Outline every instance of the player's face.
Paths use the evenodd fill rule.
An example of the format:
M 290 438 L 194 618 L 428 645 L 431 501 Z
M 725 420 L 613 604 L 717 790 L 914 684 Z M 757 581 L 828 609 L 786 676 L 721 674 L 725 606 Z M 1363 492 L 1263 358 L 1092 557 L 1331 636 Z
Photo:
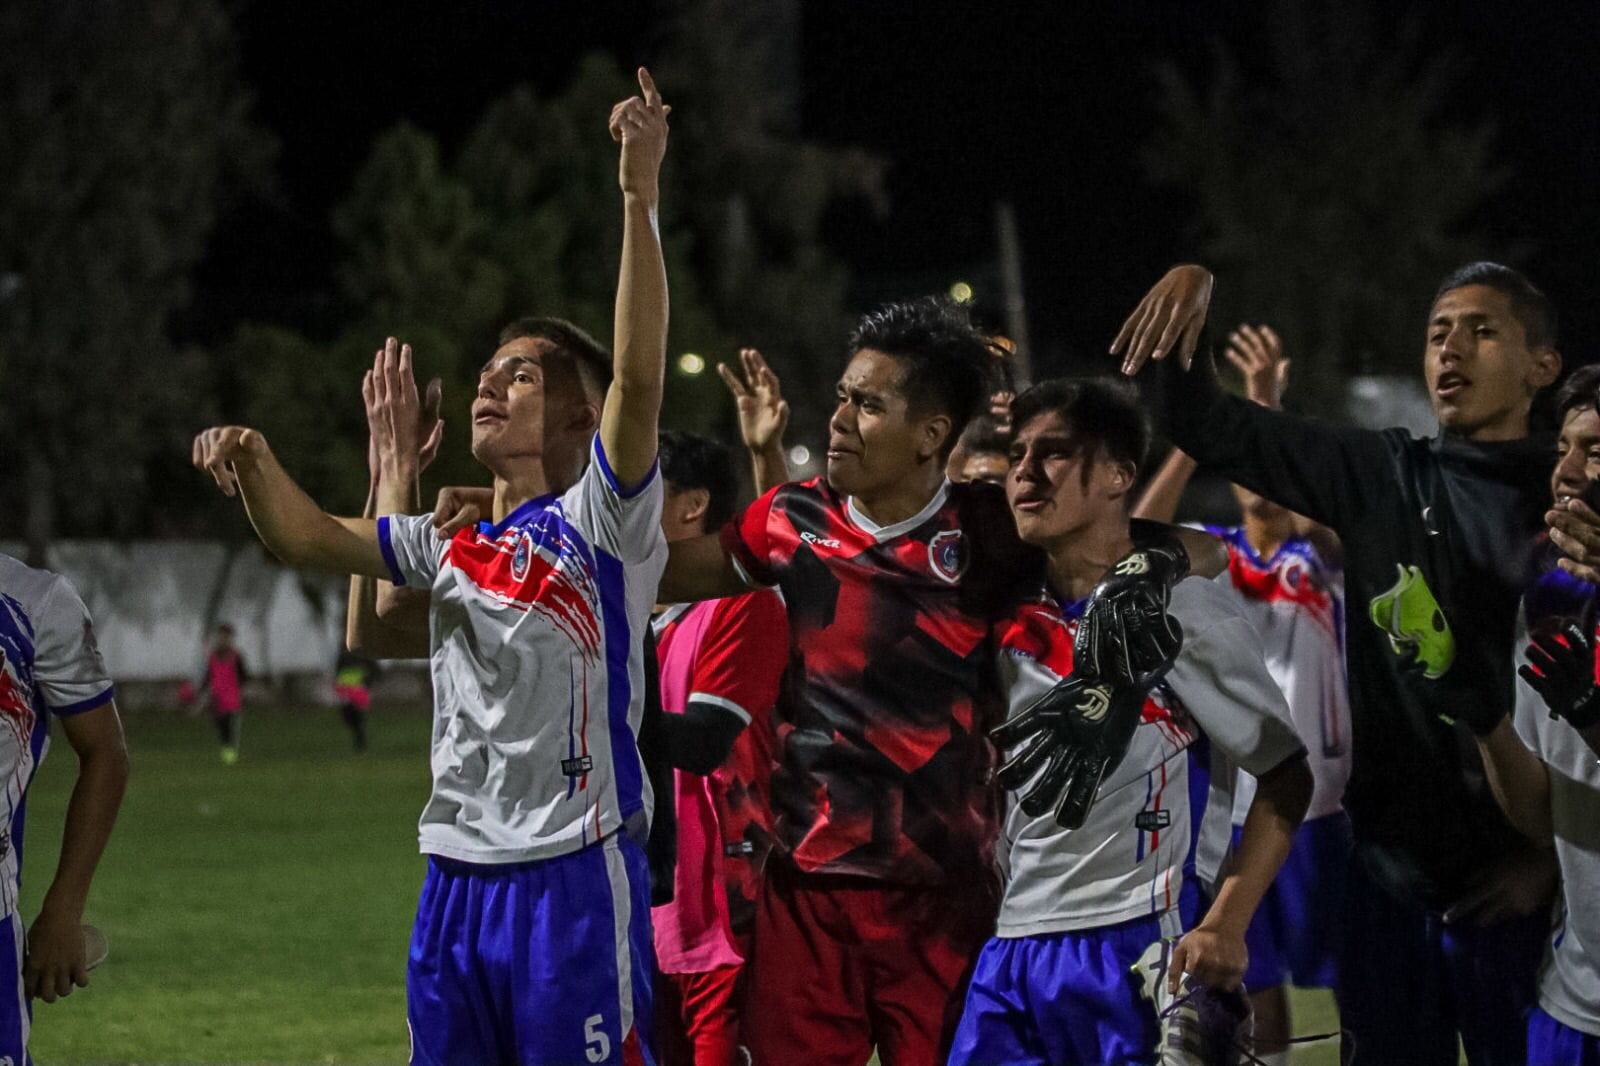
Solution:
M 546 380 L 544 358 L 555 346 L 545 338 L 516 338 L 501 346 L 481 371 L 476 397 L 472 407 L 472 450 L 475 458 L 491 467 L 496 460 L 541 456 L 544 436 Z
M 902 366 L 894 357 L 870 348 L 856 352 L 838 382 L 836 408 L 830 420 L 826 468 L 827 481 L 837 492 L 869 499 L 880 492 L 896 490 L 937 452 L 944 437 L 935 424 L 940 419 L 914 418 L 901 387 Z
M 1134 471 L 1075 440 L 1071 428 L 1058 412 L 1050 411 L 1035 417 L 1015 431 L 1009 454 L 1010 465 L 1004 488 L 1022 541 L 1048 549 L 1051 545 L 1105 521 L 1126 521 L 1125 502 Z
M 997 485 L 1004 485 L 1008 471 L 1008 458 L 1004 453 L 989 451 L 971 451 L 960 456 L 961 460 L 951 475 L 951 480 L 966 482 L 985 482 Z
M 1557 462 L 1552 474 L 1551 485 L 1554 500 L 1559 504 L 1579 495 L 1593 482 L 1600 479 L 1600 415 L 1593 406 L 1585 406 L 1568 411 L 1562 424 L 1557 443 Z
M 1529 349 L 1523 324 L 1515 317 L 1509 295 L 1484 285 L 1468 285 L 1445 292 L 1435 304 L 1429 317 L 1425 354 L 1425 376 L 1430 398 L 1442 429 L 1481 441 L 1513 440 L 1526 436 L 1528 411 L 1534 392 L 1553 381 L 1560 368 L 1560 358 L 1551 348 Z

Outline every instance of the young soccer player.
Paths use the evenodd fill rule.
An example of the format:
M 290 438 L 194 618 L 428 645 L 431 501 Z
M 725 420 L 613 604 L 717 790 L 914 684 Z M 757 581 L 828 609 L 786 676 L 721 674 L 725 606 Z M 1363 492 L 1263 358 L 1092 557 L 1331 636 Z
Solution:
M 1049 807 L 1034 815 L 1013 795 L 1006 807 L 1007 879 L 997 930 L 978 960 L 950 1061 L 954 1064 L 1115 1064 L 1154 1062 L 1159 1034 L 1156 1004 L 1142 999 L 1129 970 L 1152 943 L 1178 935 L 1177 899 L 1189 837 L 1185 750 L 1202 728 L 1218 751 L 1260 778 L 1238 850 L 1207 916 L 1173 951 L 1171 982 L 1187 971 L 1207 986 L 1236 989 L 1246 966 L 1245 929 L 1288 851 L 1312 788 L 1302 746 L 1289 723 L 1285 703 L 1263 661 L 1258 639 L 1222 581 L 1189 578 L 1174 588 L 1170 610 L 1184 630 L 1182 648 L 1164 682 L 1134 695 L 1132 735 L 1123 758 L 1109 765 L 1082 826 L 1065 830 Z M 1057 381 L 1038 384 L 1016 398 L 1007 491 L 1021 539 L 1047 552 L 1048 574 L 998 625 L 999 670 L 1012 717 L 1020 716 L 1056 686 L 1084 675 L 1072 662 L 1078 618 L 1091 590 L 1133 547 L 1128 520 L 1133 487 L 1149 433 L 1131 390 L 1105 380 Z M 1119 712 L 1100 708 L 1103 721 Z
M 380 672 L 377 661 L 363 654 L 344 649 L 340 653 L 336 662 L 334 693 L 340 704 L 341 719 L 351 732 L 354 751 L 363 752 L 367 749 L 367 720 L 371 704 L 371 687 Z
M 642 94 L 616 105 L 608 125 L 621 150 L 624 233 L 617 301 L 615 378 L 604 383 L 582 358 L 542 338 L 520 337 L 500 347 L 483 370 L 473 408 L 473 453 L 494 475 L 494 519 L 441 541 L 429 516 L 402 516 L 417 469 L 419 403 L 407 348 L 387 345 L 370 380 L 381 464 L 379 521 L 328 517 L 293 484 L 257 431 L 232 426 L 208 430 L 196 439 L 194 459 L 228 492 L 240 491 L 263 543 L 288 562 L 431 588 L 431 658 L 435 695 L 433 791 L 421 819 L 419 842 L 429 861 L 408 963 L 408 1010 L 416 1064 L 648 1062 L 651 986 L 648 877 L 643 846 L 652 803 L 636 745 L 645 681 L 641 641 L 666 551 L 659 524 L 662 492 L 655 461 L 667 318 L 667 289 L 657 227 L 658 175 L 667 137 L 666 108 L 645 70 L 639 71 Z M 586 447 L 593 459 L 577 474 Z
M 1188 369 L 1209 306 L 1212 276 L 1199 266 L 1175 267 L 1142 301 L 1113 344 L 1129 374 L 1161 355 L 1161 424 L 1179 448 L 1238 484 L 1333 530 L 1344 545 L 1347 593 L 1362 615 L 1346 628 L 1352 721 L 1352 766 L 1345 801 L 1356 843 L 1347 883 L 1345 949 L 1340 964 L 1341 1021 L 1358 1055 L 1377 1062 L 1456 1063 L 1458 1034 L 1474 1064 L 1521 1063 L 1554 872 L 1551 859 L 1522 840 L 1495 805 L 1462 719 L 1504 716 L 1511 702 L 1513 625 L 1541 525 L 1550 442 L 1529 435 L 1528 414 L 1534 395 L 1560 372 L 1554 308 L 1523 276 L 1502 266 L 1480 262 L 1458 270 L 1439 285 L 1427 321 L 1422 368 L 1442 433 L 1433 439 L 1333 425 L 1262 407 L 1222 391 L 1208 355 Z
M 1292 1031 L 1286 980 L 1300 987 L 1335 988 L 1342 919 L 1342 877 L 1351 835 L 1341 801 L 1350 770 L 1349 713 L 1343 649 L 1343 578 L 1336 538 L 1278 505 L 1237 485 L 1233 487 L 1243 518 L 1237 527 L 1205 527 L 1227 543 L 1230 575 L 1244 609 L 1261 635 L 1267 667 L 1287 699 L 1292 721 L 1304 745 L 1315 784 L 1304 824 L 1297 830 L 1292 852 L 1254 917 L 1247 935 L 1250 963 L 1244 979 L 1252 1004 L 1255 1053 L 1269 1063 L 1286 1063 Z M 1274 330 L 1243 324 L 1230 335 L 1225 357 L 1242 372 L 1247 399 L 1270 408 L 1279 407 L 1289 366 Z M 1133 513 L 1157 521 L 1172 521 L 1196 463 L 1175 448 L 1150 482 Z M 1235 788 L 1234 826 L 1243 825 L 1254 789 L 1254 778 L 1242 772 Z
M 749 965 L 750 1047 L 757 1062 L 788 1062 L 799 1052 L 811 1063 L 859 1066 L 876 1049 L 887 1066 L 939 1062 L 959 1014 L 964 975 L 992 927 L 998 888 L 992 872 L 999 811 L 985 731 L 1000 714 L 988 627 L 1016 583 L 1035 571 L 1040 560 L 1019 541 L 1002 493 L 989 484 L 949 484 L 943 471 L 955 438 L 989 394 L 990 345 L 959 308 L 937 300 L 888 305 L 863 317 L 854 333 L 830 423 L 826 477 L 774 487 L 715 536 L 675 542 L 661 598 L 684 600 L 739 594 L 751 585 L 777 585 L 788 609 L 792 685 L 775 711 L 779 748 L 771 793 L 780 847 L 769 862 L 756 912 L 754 956 Z M 781 467 L 781 442 L 746 436 L 747 445 Z
M 1562 872 L 1556 922 L 1539 980 L 1538 1004 L 1528 1018 L 1528 1064 L 1600 1065 L 1600 916 L 1595 902 L 1600 893 L 1600 851 L 1595 836 L 1600 820 L 1600 765 L 1595 758 L 1600 738 L 1600 691 L 1596 687 L 1595 587 L 1554 569 L 1524 600 L 1523 634 L 1533 640 L 1519 656 L 1521 674 L 1513 716 L 1478 724 L 1478 742 L 1495 796 L 1514 825 L 1538 845 L 1553 847 Z M 1558 392 L 1559 442 L 1550 488 L 1558 508 L 1600 481 L 1600 366 L 1578 369 Z
M 772 827 L 767 791 L 773 757 L 770 714 L 788 658 L 788 625 L 781 600 L 767 589 L 735 597 L 671 606 L 655 619 L 667 753 L 676 770 L 677 856 L 672 901 L 652 911 L 658 968 L 660 1055 L 665 1066 L 733 1066 L 741 1061 L 741 978 L 747 958 L 761 871 L 771 847 Z M 662 527 L 668 543 L 721 528 L 734 511 L 736 480 L 726 447 L 690 433 L 662 432 L 659 463 L 665 488 Z
M 128 778 L 128 758 L 112 684 L 95 642 L 92 622 L 78 594 L 67 579 L 0 554 L 0 724 L 0 772 L 10 817 L 0 829 L 0 949 L 7 961 L 0 968 L 0 1059 L 27 1064 L 32 998 L 51 1002 L 88 983 L 83 913 L 91 882 L 115 821 Z M 37 916 L 25 932 L 18 908 L 27 789 L 49 746 L 50 716 L 56 717 L 78 760 L 77 776 L 68 808 L 57 869 Z
M 243 687 L 248 680 L 248 674 L 243 657 L 234 645 L 235 631 L 229 623 L 221 623 L 215 627 L 206 659 L 203 678 L 198 692 L 205 697 L 221 740 L 221 761 L 227 765 L 234 765 L 239 760 Z

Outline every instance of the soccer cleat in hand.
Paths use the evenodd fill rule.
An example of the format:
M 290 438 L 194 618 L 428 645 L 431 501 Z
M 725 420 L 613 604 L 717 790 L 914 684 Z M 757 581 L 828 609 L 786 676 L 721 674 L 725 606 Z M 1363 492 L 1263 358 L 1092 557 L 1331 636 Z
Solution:
M 1158 543 L 1139 547 L 1117 562 L 1092 592 L 1074 638 L 1074 662 L 1102 678 L 1126 685 L 1153 684 L 1172 662 L 1181 646 L 1181 629 L 1168 613 L 1171 588 L 1189 574 L 1189 557 L 1178 540 L 1168 538 Z
M 1561 717 L 1575 728 L 1585 729 L 1600 722 L 1600 691 L 1595 678 L 1595 647 L 1592 608 L 1585 612 L 1585 623 L 1567 622 L 1555 631 L 1534 637 L 1527 649 L 1529 663 L 1519 667 L 1519 674 L 1544 700 L 1552 717 Z
M 997 778 L 1004 787 L 1019 792 L 1019 805 L 1028 816 L 1037 817 L 1054 808 L 1056 823 L 1069 830 L 1081 827 L 1093 803 L 1101 781 L 1124 757 L 1139 722 L 1150 685 L 1115 687 L 1076 671 L 1025 710 L 991 731 L 991 737 L 1003 750 L 1018 749 L 1000 768 Z

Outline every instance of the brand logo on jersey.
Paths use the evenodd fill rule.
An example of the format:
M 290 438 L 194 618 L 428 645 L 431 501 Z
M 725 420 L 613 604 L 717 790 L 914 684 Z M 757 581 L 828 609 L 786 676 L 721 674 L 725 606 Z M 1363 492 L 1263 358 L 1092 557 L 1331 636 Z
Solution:
M 740 841 L 724 845 L 723 854 L 729 857 L 744 857 L 753 856 L 755 848 L 752 841 Z
M 936 575 L 946 582 L 953 584 L 957 582 L 966 568 L 968 561 L 965 538 L 961 530 L 947 530 L 937 534 L 930 540 L 928 549 L 930 566 Z
M 570 777 L 577 777 L 591 772 L 593 767 L 593 756 L 585 755 L 578 757 L 561 760 L 560 766 L 563 774 Z
M 803 531 L 800 535 L 805 542 L 821 547 L 835 549 L 842 547 L 841 542 L 836 539 L 830 538 L 822 538 L 811 532 L 807 531 Z
M 519 535 L 518 542 L 512 558 L 512 579 L 517 582 L 523 581 L 527 575 L 532 555 L 531 538 L 524 532 Z
M 1095 685 L 1085 690 L 1083 696 L 1075 706 L 1075 711 L 1085 719 L 1096 722 L 1104 718 L 1108 710 L 1111 692 L 1110 687 L 1103 685 Z
M 1141 552 L 1129 556 L 1117 563 L 1114 568 L 1114 573 L 1118 576 L 1136 576 L 1146 574 L 1151 570 L 1147 554 Z
M 1135 819 L 1135 825 L 1138 830 L 1146 832 L 1167 828 L 1171 825 L 1171 810 L 1148 810 L 1139 812 Z

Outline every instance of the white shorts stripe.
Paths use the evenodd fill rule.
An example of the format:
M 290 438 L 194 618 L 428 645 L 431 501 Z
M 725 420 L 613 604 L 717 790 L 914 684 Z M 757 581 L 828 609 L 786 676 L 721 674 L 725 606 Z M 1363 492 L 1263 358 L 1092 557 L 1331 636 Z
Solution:
M 614 833 L 603 844 L 608 882 L 611 892 L 614 921 L 614 946 L 618 979 L 618 999 L 620 1015 L 619 1035 L 624 1042 L 634 1027 L 634 1000 L 630 932 L 632 917 L 632 897 L 625 860 L 619 845 L 619 834 Z

